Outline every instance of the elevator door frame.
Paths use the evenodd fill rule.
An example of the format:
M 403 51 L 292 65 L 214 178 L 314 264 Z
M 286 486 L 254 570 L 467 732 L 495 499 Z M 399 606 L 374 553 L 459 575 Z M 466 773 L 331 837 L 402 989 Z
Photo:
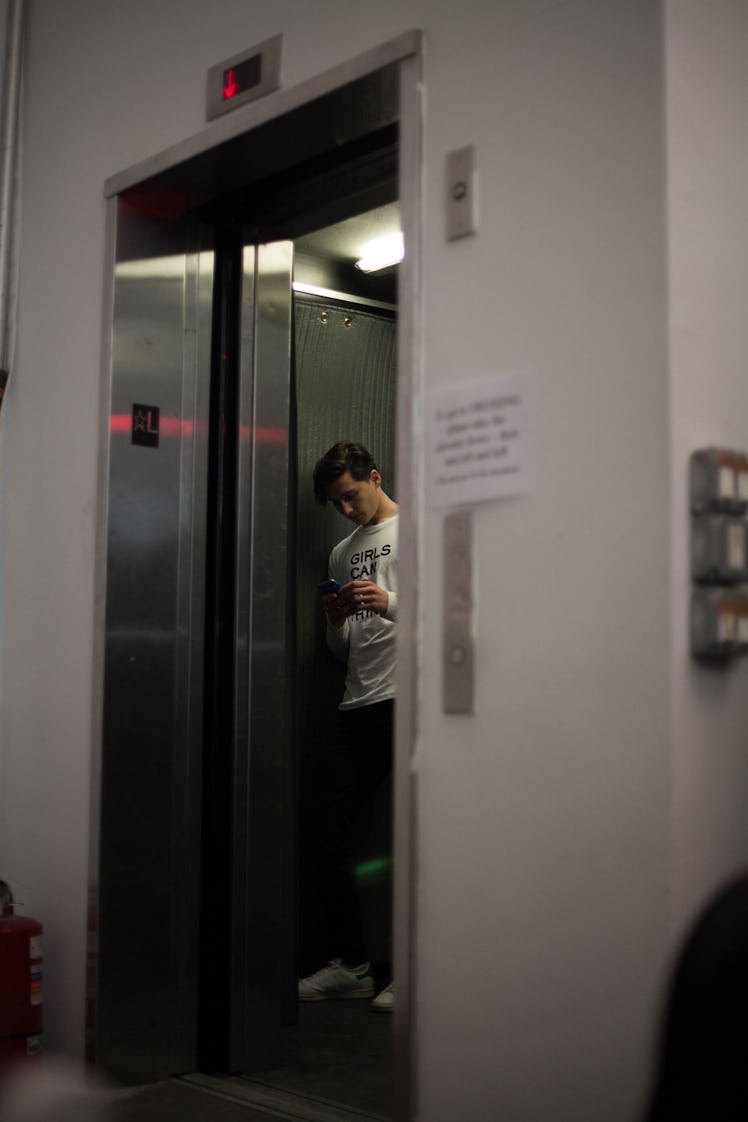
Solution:
M 398 498 L 405 516 L 400 546 L 403 607 L 398 642 L 398 698 L 396 736 L 394 853 L 395 871 L 393 951 L 398 1002 L 393 1016 L 396 1118 L 411 1118 L 414 1108 L 413 1065 L 414 1029 L 411 1008 L 412 949 L 415 939 L 413 896 L 414 839 L 411 758 L 415 739 L 417 652 L 416 546 L 420 513 L 417 506 L 419 449 L 414 423 L 421 383 L 419 306 L 421 130 L 420 75 L 420 34 L 412 31 L 293 89 L 281 92 L 224 118 L 189 140 L 107 181 L 108 207 L 109 308 L 113 286 L 117 197 L 133 187 L 158 182 L 163 190 L 173 183 L 176 170 L 191 161 L 197 177 L 188 187 L 194 199 L 203 191 L 224 190 L 232 146 L 246 137 L 255 137 L 265 151 L 293 166 L 295 156 L 288 138 L 283 146 L 268 144 L 275 123 L 294 110 L 313 109 L 319 99 L 380 74 L 395 74 L 397 87 L 400 161 L 397 187 L 408 256 L 401 267 L 399 300 L 397 422 Z M 92 906 L 91 970 L 93 1006 L 96 999 L 96 965 L 100 949 L 95 941 L 98 892 L 101 758 L 93 766 L 91 894 Z M 100 562 L 97 568 L 97 654 L 103 655 L 106 576 L 106 492 L 104 488 L 100 503 Z M 112 324 L 108 313 L 104 327 L 105 374 L 104 431 L 109 432 L 110 353 Z M 349 97 L 347 113 L 357 128 L 356 117 L 377 116 L 377 103 Z M 94 718 L 94 746 L 102 743 L 103 673 L 95 691 L 98 702 Z M 102 476 L 106 480 L 108 461 L 107 445 Z M 103 657 L 98 657 L 95 665 L 103 667 Z

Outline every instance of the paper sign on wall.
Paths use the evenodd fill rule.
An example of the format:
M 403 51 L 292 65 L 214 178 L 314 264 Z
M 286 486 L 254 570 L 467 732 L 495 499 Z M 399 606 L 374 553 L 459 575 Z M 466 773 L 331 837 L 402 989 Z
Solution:
M 525 493 L 530 487 L 529 474 L 527 424 L 527 381 L 519 375 L 505 375 L 476 380 L 429 391 L 426 401 L 427 447 L 427 481 L 429 504 L 435 506 L 464 504 Z

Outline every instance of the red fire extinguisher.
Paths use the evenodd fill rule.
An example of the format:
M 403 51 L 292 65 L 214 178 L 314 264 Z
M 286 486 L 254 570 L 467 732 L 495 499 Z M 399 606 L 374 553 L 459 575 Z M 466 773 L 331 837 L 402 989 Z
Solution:
M 41 1054 L 42 1004 L 42 925 L 36 920 L 29 917 L 15 915 L 13 897 L 7 884 L 0 880 L 0 1067 Z

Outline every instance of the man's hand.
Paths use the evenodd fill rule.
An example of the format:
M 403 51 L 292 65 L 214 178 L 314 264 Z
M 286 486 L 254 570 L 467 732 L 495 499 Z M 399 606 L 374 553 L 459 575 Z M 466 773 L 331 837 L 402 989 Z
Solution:
M 342 627 L 347 617 L 361 611 L 371 611 L 380 615 L 386 612 L 388 604 L 388 595 L 387 591 L 371 581 L 355 580 L 344 585 L 337 595 L 322 596 L 321 600 L 322 606 L 331 624 L 337 628 Z
M 342 627 L 347 617 L 350 613 L 347 603 L 343 602 L 339 593 L 334 593 L 325 595 L 321 597 L 321 605 L 331 625 L 338 629 Z

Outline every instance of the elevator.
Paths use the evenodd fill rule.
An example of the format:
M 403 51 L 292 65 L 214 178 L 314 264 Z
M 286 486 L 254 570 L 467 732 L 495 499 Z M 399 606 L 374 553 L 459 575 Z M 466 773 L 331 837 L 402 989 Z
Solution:
M 340 692 L 341 677 L 326 653 L 315 585 L 326 575 L 326 553 L 349 529 L 333 510 L 314 507 L 311 485 L 312 464 L 337 439 L 356 439 L 371 448 L 391 492 L 397 496 L 397 274 L 366 279 L 329 250 L 358 227 L 399 222 L 400 69 L 387 65 L 182 160 L 177 160 L 113 193 L 111 232 L 113 268 L 102 661 L 101 754 L 94 797 L 96 834 L 92 865 L 89 1037 L 91 1057 L 122 1083 L 141 1083 L 192 1072 L 254 1073 L 277 1064 L 284 1027 L 296 1022 L 296 978 L 316 954 L 314 922 L 301 902 L 298 868 L 298 803 L 305 756 L 325 733 Z M 369 889 L 373 941 L 386 959 L 390 825 L 375 822 L 361 868 L 385 870 Z

